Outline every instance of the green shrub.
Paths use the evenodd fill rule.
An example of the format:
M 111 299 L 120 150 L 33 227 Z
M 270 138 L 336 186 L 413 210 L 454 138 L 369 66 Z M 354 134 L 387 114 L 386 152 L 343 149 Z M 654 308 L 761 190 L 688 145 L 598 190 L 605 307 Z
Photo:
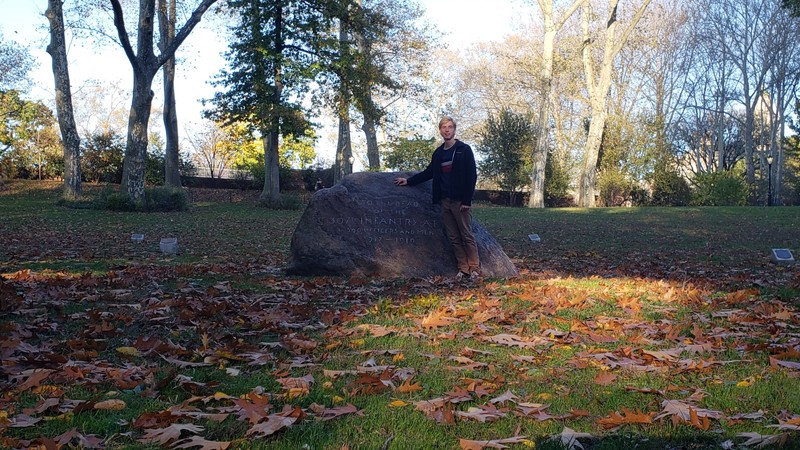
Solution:
M 169 211 L 184 211 L 188 209 L 189 203 L 188 194 L 184 189 L 171 187 L 154 187 L 145 189 L 145 211 L 160 211 L 164 212 Z
M 692 203 L 699 206 L 742 206 L 747 204 L 748 188 L 745 180 L 741 177 L 731 172 L 711 172 L 707 173 L 699 174 L 695 177 L 696 190 Z
M 81 196 L 80 198 L 74 199 L 66 199 L 62 197 L 55 201 L 56 206 L 64 207 L 71 209 L 98 209 L 98 204 L 97 199 L 85 196 Z
M 184 211 L 188 209 L 189 205 L 188 193 L 184 190 L 180 188 L 164 187 L 145 188 L 144 202 L 136 202 L 125 193 L 108 188 L 103 190 L 97 197 L 92 204 L 93 208 L 102 210 L 121 211 L 165 212 L 172 211 Z M 67 204 L 68 207 L 78 207 L 80 206 Z
M 259 201 L 259 205 L 266 208 L 276 210 L 298 210 L 302 207 L 304 202 L 300 196 L 287 194 L 283 194 L 275 201 L 268 199 L 263 199 Z
M 599 199 L 601 206 L 621 206 L 626 200 L 630 199 L 634 183 L 622 172 L 615 170 L 607 170 L 600 173 L 597 184 L 599 192 Z
M 556 154 L 549 154 L 546 162 L 545 171 L 545 180 L 544 193 L 545 205 L 549 207 L 565 206 L 571 204 L 571 197 L 569 193 L 570 185 L 569 174 L 563 163 L 559 161 Z
M 673 171 L 656 171 L 652 177 L 652 196 L 649 203 L 654 206 L 685 206 L 690 204 L 692 199 L 692 192 L 691 188 L 685 179 L 677 173 Z
M 136 211 L 137 209 L 136 203 L 125 193 L 118 192 L 112 192 L 98 197 L 97 209 L 102 209 L 114 211 Z
M 651 205 L 651 199 L 650 195 L 647 190 L 640 186 L 636 185 L 632 187 L 630 195 L 632 206 L 646 206 Z

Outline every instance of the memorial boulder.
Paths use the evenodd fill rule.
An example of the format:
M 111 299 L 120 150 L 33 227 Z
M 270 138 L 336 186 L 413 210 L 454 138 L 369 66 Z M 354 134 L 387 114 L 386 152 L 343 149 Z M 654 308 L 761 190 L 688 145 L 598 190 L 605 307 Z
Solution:
M 431 182 L 411 187 L 394 185 L 393 181 L 397 176 L 408 177 L 408 173 L 385 173 L 361 172 L 346 176 L 340 184 L 316 192 L 310 201 L 292 237 L 288 273 L 304 275 L 358 275 L 384 277 L 426 277 L 438 275 L 451 276 L 458 272 L 450 243 L 444 232 L 439 206 L 431 203 Z M 516 268 L 493 237 L 473 217 L 473 231 L 477 242 L 483 277 L 511 277 L 517 275 Z

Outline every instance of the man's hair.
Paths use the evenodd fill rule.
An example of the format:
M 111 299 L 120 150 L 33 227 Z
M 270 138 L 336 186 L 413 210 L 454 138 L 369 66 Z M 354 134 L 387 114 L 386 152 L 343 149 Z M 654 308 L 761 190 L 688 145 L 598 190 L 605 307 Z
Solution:
M 444 116 L 440 119 L 439 124 L 439 128 L 441 128 L 444 124 L 448 122 L 452 123 L 454 128 L 458 128 L 456 122 L 452 117 L 448 116 Z

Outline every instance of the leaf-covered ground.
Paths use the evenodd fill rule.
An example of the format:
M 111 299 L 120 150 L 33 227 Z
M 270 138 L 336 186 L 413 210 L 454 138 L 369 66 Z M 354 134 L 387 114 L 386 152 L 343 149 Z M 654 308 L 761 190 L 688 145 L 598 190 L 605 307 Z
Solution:
M 800 209 L 708 208 L 578 210 L 535 210 L 479 207 L 475 215 L 496 236 L 522 272 L 517 279 L 461 284 L 442 278 L 402 280 L 286 277 L 280 272 L 299 213 L 258 209 L 243 195 L 197 192 L 191 212 L 167 214 L 132 214 L 56 208 L 57 186 L 16 182 L 0 189 L 0 359 L 0 448 L 200 448 L 371 449 L 462 448 L 713 448 L 798 447 L 800 420 L 800 314 L 797 309 L 800 269 L 771 264 L 768 250 L 778 247 L 797 248 L 800 241 Z M 158 251 L 158 239 L 167 236 L 178 237 L 180 254 L 168 257 Z M 130 233 L 144 233 L 143 243 L 131 242 Z M 526 235 L 538 233 L 543 242 L 533 244 Z

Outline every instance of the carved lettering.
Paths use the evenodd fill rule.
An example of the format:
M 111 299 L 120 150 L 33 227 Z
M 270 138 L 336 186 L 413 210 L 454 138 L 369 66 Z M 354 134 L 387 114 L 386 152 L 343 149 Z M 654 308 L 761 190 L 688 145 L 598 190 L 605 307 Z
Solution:
M 419 202 L 407 200 L 383 200 L 370 198 L 359 201 L 366 206 L 369 213 L 361 217 L 334 217 L 327 219 L 326 225 L 338 228 L 342 227 L 348 234 L 363 236 L 367 242 L 375 244 L 412 244 L 416 242 L 415 236 L 432 236 L 440 232 L 441 226 L 438 220 L 425 220 L 420 222 L 416 219 L 408 217 L 408 208 L 414 208 L 419 207 Z

